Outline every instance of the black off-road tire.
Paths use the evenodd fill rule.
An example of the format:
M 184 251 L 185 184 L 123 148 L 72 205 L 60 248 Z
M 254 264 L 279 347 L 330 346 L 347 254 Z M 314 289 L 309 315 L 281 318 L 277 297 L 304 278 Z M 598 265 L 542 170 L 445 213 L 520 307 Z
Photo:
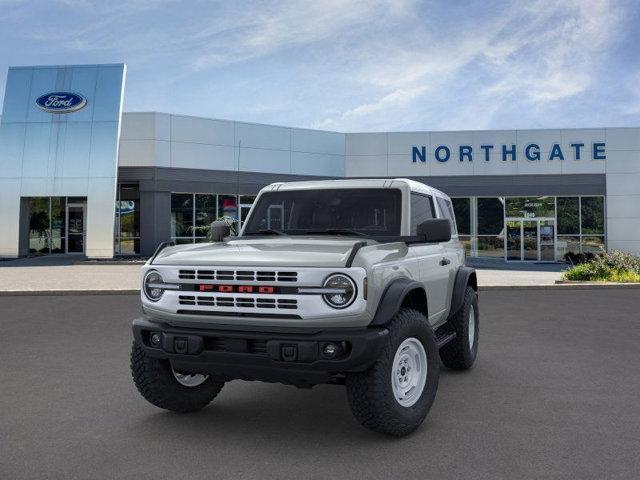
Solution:
M 192 387 L 183 386 L 177 381 L 167 360 L 153 358 L 147 355 L 142 347 L 135 340 L 132 345 L 131 360 L 131 369 L 134 382 L 138 390 L 144 398 L 152 404 L 160 408 L 180 413 L 195 412 L 207 406 L 218 394 L 224 385 L 224 382 L 215 381 L 212 377 L 207 378 L 202 384 Z
M 367 371 L 360 373 L 351 373 L 346 376 L 346 387 L 348 400 L 353 414 L 360 423 L 365 427 L 378 432 L 395 436 L 403 436 L 412 432 L 422 424 L 434 401 L 438 385 L 439 375 L 439 363 L 435 338 L 433 332 L 424 314 L 412 309 L 401 309 L 389 325 L 389 335 L 376 363 Z M 403 406 L 396 400 L 392 385 L 392 371 L 395 354 L 402 342 L 411 337 L 418 339 L 425 350 L 427 361 L 427 377 L 423 391 L 416 403 L 408 407 Z
M 478 299 L 476 291 L 468 285 L 465 292 L 464 304 L 456 314 L 448 322 L 447 328 L 456 333 L 456 338 L 443 346 L 440 350 L 440 356 L 443 363 L 446 367 L 456 370 L 466 370 L 471 368 L 474 364 L 477 355 L 478 347 L 479 320 Z M 469 338 L 469 318 L 471 309 L 473 307 L 475 327 L 475 331 L 473 345 L 470 345 Z

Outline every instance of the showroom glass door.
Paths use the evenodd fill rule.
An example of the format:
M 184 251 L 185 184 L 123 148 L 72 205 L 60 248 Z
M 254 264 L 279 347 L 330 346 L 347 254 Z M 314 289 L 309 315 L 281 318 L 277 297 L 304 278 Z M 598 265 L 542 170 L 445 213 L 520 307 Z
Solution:
M 539 221 L 539 233 L 540 255 L 540 261 L 552 262 L 556 260 L 555 241 L 556 236 L 555 219 L 543 219 Z
M 67 203 L 67 253 L 72 254 L 83 254 L 85 251 L 85 237 L 86 209 L 84 203 Z
M 522 221 L 518 220 L 507 220 L 506 225 L 505 259 L 509 261 L 520 261 L 522 258 Z
M 538 220 L 524 220 L 522 223 L 523 232 L 522 239 L 522 256 L 521 260 L 526 261 L 538 261 Z
M 555 219 L 515 219 L 511 218 L 506 220 L 506 227 L 507 241 L 505 245 L 505 259 L 508 261 L 555 261 Z

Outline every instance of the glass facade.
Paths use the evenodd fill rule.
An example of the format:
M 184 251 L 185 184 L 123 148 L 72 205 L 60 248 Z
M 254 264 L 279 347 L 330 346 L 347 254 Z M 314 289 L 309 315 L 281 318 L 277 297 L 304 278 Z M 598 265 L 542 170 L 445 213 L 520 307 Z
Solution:
M 140 198 L 138 185 L 120 184 L 118 186 L 115 210 L 114 251 L 116 255 L 138 255 L 140 252 Z
M 231 224 L 234 231 L 238 231 L 245 219 L 256 196 L 245 196 L 218 194 L 181 193 L 171 193 L 171 239 L 177 244 L 206 242 L 210 224 L 217 220 L 224 220 Z
M 36 255 L 78 253 L 84 253 L 84 247 L 86 232 L 86 197 L 31 197 L 29 201 L 29 253 Z
M 543 196 L 539 197 L 458 197 L 452 199 L 460 237 L 469 256 L 504 258 L 514 260 L 535 260 L 546 261 L 563 260 L 566 253 L 597 253 L 605 250 L 605 202 L 603 196 L 587 196 L 565 197 Z

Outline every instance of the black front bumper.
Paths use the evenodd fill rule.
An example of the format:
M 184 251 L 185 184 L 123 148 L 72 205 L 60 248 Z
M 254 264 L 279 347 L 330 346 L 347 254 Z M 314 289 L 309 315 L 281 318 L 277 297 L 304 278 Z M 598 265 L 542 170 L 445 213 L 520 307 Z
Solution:
M 175 327 L 162 323 L 152 322 L 145 318 L 133 320 L 133 332 L 135 340 L 143 347 L 149 356 L 169 360 L 176 371 L 206 373 L 225 381 L 234 379 L 255 380 L 301 385 L 338 382 L 341 374 L 367 370 L 376 360 L 388 333 L 387 328 L 351 328 L 324 330 L 279 329 L 273 332 Z M 330 358 L 323 352 L 328 343 L 337 346 L 337 354 Z M 151 343 L 154 332 L 159 335 L 157 345 Z

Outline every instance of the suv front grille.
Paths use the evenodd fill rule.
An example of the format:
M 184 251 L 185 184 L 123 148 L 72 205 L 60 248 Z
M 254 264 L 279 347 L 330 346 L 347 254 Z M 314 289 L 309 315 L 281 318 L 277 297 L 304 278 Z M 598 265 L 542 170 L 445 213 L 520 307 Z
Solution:
M 297 299 L 279 298 L 265 298 L 245 296 L 240 297 L 224 296 L 198 295 L 179 295 L 179 305 L 186 305 L 208 307 L 232 308 L 236 307 L 241 308 L 276 309 L 287 309 L 296 310 L 298 307 Z
M 286 282 L 296 282 L 298 277 L 297 272 L 291 271 L 265 271 L 243 270 L 226 270 L 222 269 L 218 270 L 204 269 L 181 269 L 179 272 L 179 278 L 185 280 L 207 280 L 230 281 Z

